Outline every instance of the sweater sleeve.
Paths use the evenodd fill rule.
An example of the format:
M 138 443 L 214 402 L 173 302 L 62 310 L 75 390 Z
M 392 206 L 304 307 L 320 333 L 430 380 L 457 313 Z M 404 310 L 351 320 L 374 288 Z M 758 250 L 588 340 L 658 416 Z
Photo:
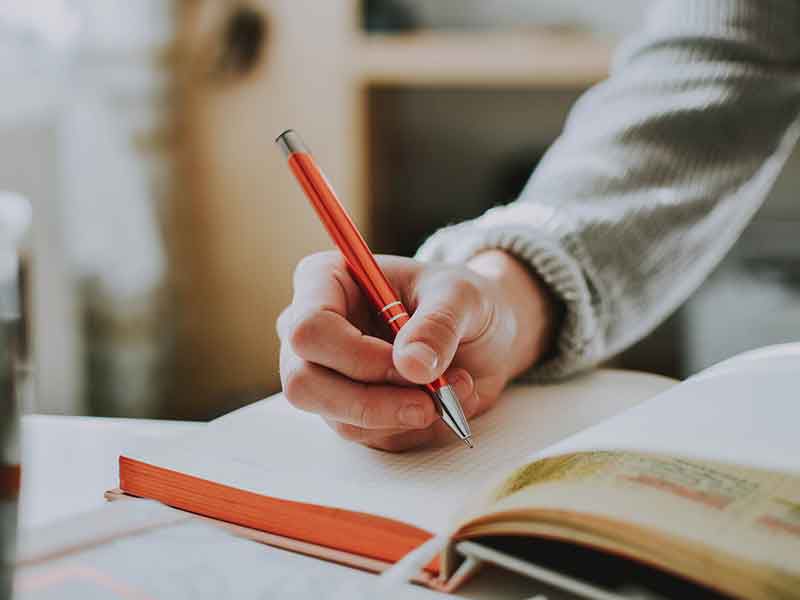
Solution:
M 554 356 L 528 373 L 531 379 L 559 378 L 587 368 L 618 353 L 651 331 L 690 295 L 728 251 L 765 198 L 797 140 L 800 105 L 800 3 L 793 0 L 669 0 L 656 5 L 641 33 L 624 43 L 616 55 L 609 79 L 586 93 L 573 108 L 562 133 L 513 204 L 493 209 L 478 218 L 437 231 L 417 252 L 420 260 L 460 262 L 485 249 L 505 249 L 532 267 L 566 308 Z

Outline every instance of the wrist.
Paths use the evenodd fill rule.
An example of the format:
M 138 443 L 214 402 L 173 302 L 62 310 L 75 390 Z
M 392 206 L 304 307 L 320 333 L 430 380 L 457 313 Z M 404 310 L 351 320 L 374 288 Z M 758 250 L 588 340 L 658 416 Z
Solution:
M 509 378 L 515 378 L 552 353 L 554 341 L 560 318 L 559 304 L 547 286 L 530 267 L 505 251 L 499 250 L 489 250 L 480 253 L 469 260 L 467 266 L 495 285 L 502 302 L 500 311 L 504 313 L 500 317 L 508 321 L 501 330 L 509 337 L 511 357 Z

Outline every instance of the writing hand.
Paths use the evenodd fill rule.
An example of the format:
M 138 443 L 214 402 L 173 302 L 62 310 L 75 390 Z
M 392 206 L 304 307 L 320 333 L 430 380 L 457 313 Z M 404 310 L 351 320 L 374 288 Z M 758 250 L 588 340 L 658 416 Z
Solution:
M 454 387 L 468 419 L 492 407 L 509 381 L 537 361 L 548 349 L 555 325 L 553 302 L 542 284 L 520 263 L 502 251 L 489 251 L 476 256 L 466 265 L 429 264 L 394 256 L 377 256 L 378 263 L 412 315 L 392 345 L 388 341 L 388 329 L 348 272 L 344 260 L 337 252 L 318 253 L 302 260 L 294 274 L 294 298 L 276 324 L 281 341 L 280 375 L 286 397 L 297 408 L 319 414 L 343 438 L 394 452 L 455 437 L 440 420 L 430 397 L 415 384 L 426 384 L 442 374 Z

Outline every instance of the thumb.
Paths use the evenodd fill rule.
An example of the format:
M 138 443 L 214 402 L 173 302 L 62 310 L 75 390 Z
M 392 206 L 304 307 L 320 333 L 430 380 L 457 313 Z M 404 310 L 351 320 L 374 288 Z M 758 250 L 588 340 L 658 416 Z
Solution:
M 471 329 L 479 306 L 477 289 L 468 282 L 442 282 L 431 289 L 424 290 L 420 295 L 420 300 L 417 308 L 407 323 L 401 328 L 396 337 L 393 349 L 393 360 L 395 367 L 401 376 L 414 383 L 421 384 L 429 383 L 441 375 L 450 365 L 461 341 Z

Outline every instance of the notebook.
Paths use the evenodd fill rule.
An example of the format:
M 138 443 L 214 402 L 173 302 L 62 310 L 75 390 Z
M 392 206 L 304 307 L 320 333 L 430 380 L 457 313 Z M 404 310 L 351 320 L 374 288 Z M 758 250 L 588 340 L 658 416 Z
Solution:
M 119 456 L 120 490 L 125 494 L 158 500 L 174 507 L 262 533 L 299 551 L 375 570 L 392 564 L 436 534 L 447 532 L 452 543 L 420 573 L 419 580 L 433 587 L 452 590 L 461 557 L 453 549 L 466 539 L 519 555 L 561 557 L 565 568 L 614 561 L 668 575 L 665 585 L 696 585 L 740 598 L 800 598 L 800 398 L 800 354 L 777 357 L 767 353 L 723 365 L 676 385 L 666 379 L 614 370 L 600 371 L 559 385 L 511 388 L 493 410 L 473 421 L 476 449 L 470 450 L 457 443 L 394 455 L 339 440 L 316 416 L 292 409 L 281 396 L 246 407 L 210 423 L 205 430 Z

